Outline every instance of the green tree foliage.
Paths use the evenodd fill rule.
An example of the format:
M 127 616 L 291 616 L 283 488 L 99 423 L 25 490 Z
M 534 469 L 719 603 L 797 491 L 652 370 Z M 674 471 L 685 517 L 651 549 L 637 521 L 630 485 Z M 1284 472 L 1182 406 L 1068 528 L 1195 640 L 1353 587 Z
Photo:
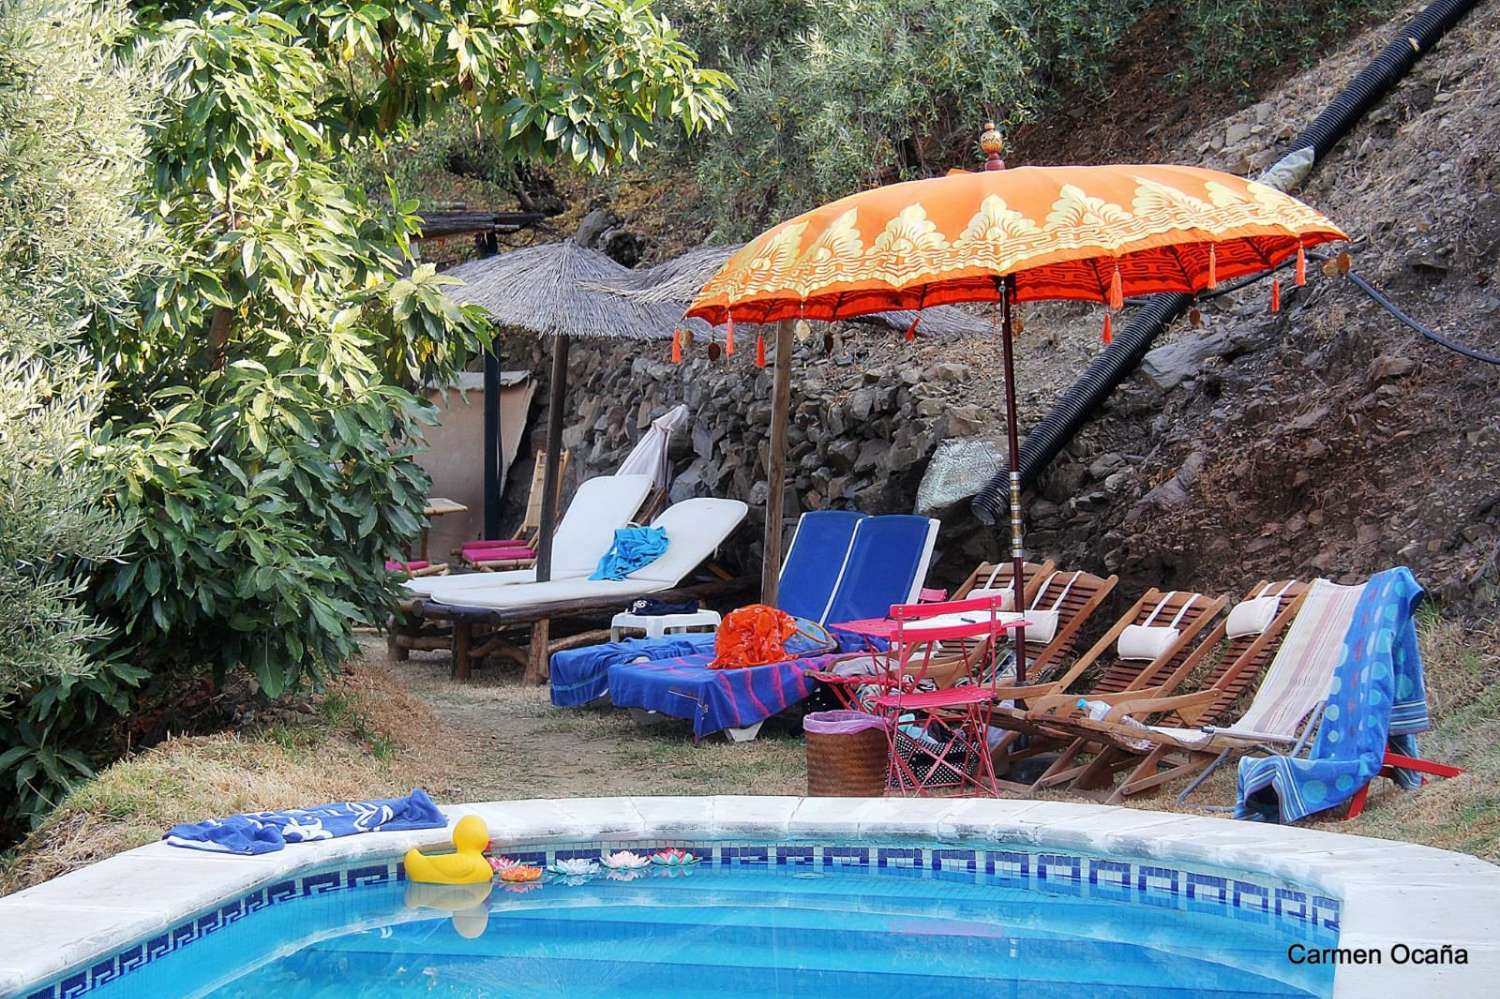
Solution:
M 421 387 L 450 382 L 492 335 L 481 315 L 446 298 L 442 279 L 413 255 L 417 205 L 387 180 L 371 198 L 353 166 L 433 117 L 457 108 L 514 161 L 546 160 L 591 170 L 638 157 L 670 124 L 691 135 L 725 117 L 727 77 L 698 67 L 693 53 L 642 0 L 437 0 L 144 6 L 138 26 L 108 0 L 0 0 L 0 373 L 12 394 L 0 412 L 0 624 L 0 698 L 17 695 L 0 722 L 0 764 L 26 796 L 0 818 L 37 811 L 71 775 L 85 771 L 103 721 L 127 709 L 134 684 L 169 692 L 202 669 L 251 669 L 267 695 L 322 677 L 353 649 L 352 625 L 381 619 L 396 591 L 381 563 L 417 537 L 429 482 L 413 458 L 422 425 L 433 417 Z
M 104 387 L 95 363 L 80 347 L 86 324 L 111 327 L 131 321 L 131 288 L 153 264 L 152 245 L 146 228 L 133 211 L 133 192 L 144 163 L 144 116 L 150 81 L 109 59 L 108 51 L 129 27 L 120 6 L 83 0 L 0 0 L 0 386 L 0 642 L 0 821 L 45 807 L 47 791 L 88 770 L 82 755 L 58 745 L 53 733 L 60 714 L 89 713 L 95 695 L 134 681 L 134 672 L 90 655 L 109 635 L 80 598 L 90 570 L 122 553 L 127 524 L 102 501 L 120 482 L 95 434 Z
M 973 141 L 985 117 L 1011 127 L 1033 119 L 1063 95 L 1102 91 L 1125 39 L 1134 37 L 1146 46 L 1136 58 L 1160 58 L 1166 79 L 1182 87 L 1211 85 L 1232 103 L 1267 66 L 1296 61 L 1373 11 L 1389 7 L 1389 0 L 1347 0 L 1315 6 L 1284 0 L 1050 0 L 751 0 L 746 4 L 709 0 L 667 0 L 666 8 L 695 46 L 732 74 L 739 86 L 729 131 L 683 150 L 681 168 L 693 172 L 704 196 L 703 215 L 721 238 L 746 238 L 775 221 L 866 187 L 939 173 L 955 163 L 978 163 Z M 1155 39 L 1136 37 L 1148 29 L 1161 32 Z
M 444 280 L 412 258 L 416 203 L 396 194 L 376 201 L 349 179 L 374 148 L 457 103 L 502 138 L 507 156 L 560 160 L 592 170 L 638 155 L 666 121 L 691 134 L 724 115 L 724 77 L 695 67 L 692 52 L 639 0 L 343 3 L 273 3 L 250 9 L 230 0 L 154 26 L 147 56 L 163 68 L 166 95 L 150 136 L 147 209 L 172 249 L 172 266 L 146 286 L 138 330 L 102 330 L 95 347 L 118 387 L 109 400 L 112 438 L 125 470 L 124 506 L 136 515 L 135 557 L 105 572 L 97 604 L 117 622 L 132 658 L 156 667 L 212 663 L 220 672 L 247 664 L 270 696 L 304 679 L 316 680 L 354 649 L 350 624 L 378 620 L 395 596 L 393 578 L 381 567 L 419 532 L 428 480 L 411 456 L 429 407 L 412 390 L 450 380 L 490 336 L 478 310 L 456 308 L 440 291 Z

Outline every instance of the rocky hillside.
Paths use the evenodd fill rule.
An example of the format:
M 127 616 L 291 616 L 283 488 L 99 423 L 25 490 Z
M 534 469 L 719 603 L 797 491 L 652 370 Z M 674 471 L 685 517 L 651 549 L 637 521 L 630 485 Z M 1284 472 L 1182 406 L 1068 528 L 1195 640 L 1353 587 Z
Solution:
M 1397 561 L 1411 565 L 1430 588 L 1463 607 L 1491 601 L 1500 578 L 1500 371 L 1419 338 L 1344 280 L 1312 269 L 1306 289 L 1283 288 L 1283 309 L 1271 316 L 1263 284 L 1204 303 L 1201 326 L 1180 322 L 1039 483 L 1029 500 L 1030 548 L 1067 564 L 1121 573 L 1127 593 L 1149 584 L 1239 590 L 1259 576 L 1360 577 Z M 1486 4 L 1470 15 L 1324 163 L 1299 193 L 1355 236 L 1354 267 L 1423 321 L 1475 347 L 1500 353 L 1500 157 L 1491 138 L 1500 121 L 1500 8 Z M 895 335 L 850 328 L 826 338 L 820 328 L 797 348 L 788 510 L 850 505 L 873 512 L 910 511 L 932 451 L 946 438 L 998 441 L 1003 431 L 998 344 L 990 334 L 904 343 Z M 762 503 L 770 376 L 754 368 L 750 349 L 714 362 L 698 355 L 675 367 L 659 352 L 580 344 L 574 350 L 568 440 L 583 475 L 610 470 L 652 415 L 681 400 L 695 409 L 695 431 L 679 441 L 677 493 L 733 495 Z M 1413 11 L 1404 11 L 1248 105 L 1181 139 L 1165 156 L 1253 175 L 1354 75 Z M 1027 307 L 1019 361 L 1023 429 L 1034 422 L 1099 349 L 1100 312 L 1087 306 Z M 964 502 L 946 513 L 937 572 L 952 582 L 979 558 L 999 554 L 999 536 L 976 521 Z M 1087 160 L 1129 160 L 1159 139 L 1091 149 Z M 753 558 L 758 521 L 741 535 Z

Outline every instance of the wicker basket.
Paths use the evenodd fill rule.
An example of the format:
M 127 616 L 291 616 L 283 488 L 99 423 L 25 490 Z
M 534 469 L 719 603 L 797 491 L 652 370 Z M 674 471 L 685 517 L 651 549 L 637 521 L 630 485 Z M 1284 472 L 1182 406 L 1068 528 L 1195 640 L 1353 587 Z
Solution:
M 836 734 L 816 731 L 818 719 L 841 715 L 855 715 L 855 712 L 821 712 L 807 717 L 805 735 L 808 796 L 861 797 L 879 797 L 885 794 L 888 762 L 888 739 L 883 723 L 852 732 Z M 864 714 L 866 721 L 879 721 Z

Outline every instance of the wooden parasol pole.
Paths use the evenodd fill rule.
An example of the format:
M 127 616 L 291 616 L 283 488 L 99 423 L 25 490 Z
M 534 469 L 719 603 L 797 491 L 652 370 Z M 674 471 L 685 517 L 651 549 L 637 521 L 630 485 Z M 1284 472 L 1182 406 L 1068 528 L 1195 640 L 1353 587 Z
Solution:
M 554 337 L 549 398 L 548 426 L 542 501 L 536 556 L 536 582 L 546 582 L 551 580 L 553 539 L 557 517 L 564 403 L 566 390 L 569 336 L 560 334 Z M 527 668 L 523 679 L 525 683 L 540 684 L 547 680 L 550 621 L 542 618 L 533 625 Z
M 777 600 L 783 536 L 783 504 L 785 488 L 786 441 L 790 403 L 790 378 L 793 347 L 794 320 L 783 320 L 778 323 L 774 363 L 770 439 L 768 451 L 766 516 L 764 532 L 761 602 L 775 607 Z
M 1008 457 L 1011 496 L 1010 525 L 1015 610 L 1024 613 L 1025 562 L 1021 500 L 1019 441 L 1013 351 L 1012 303 L 1015 286 L 1015 276 L 1008 275 L 999 281 L 1002 304 L 1002 346 L 1007 421 Z M 1014 629 L 1014 643 L 1017 659 L 1016 684 L 1024 686 L 1026 678 L 1026 651 L 1025 626 Z

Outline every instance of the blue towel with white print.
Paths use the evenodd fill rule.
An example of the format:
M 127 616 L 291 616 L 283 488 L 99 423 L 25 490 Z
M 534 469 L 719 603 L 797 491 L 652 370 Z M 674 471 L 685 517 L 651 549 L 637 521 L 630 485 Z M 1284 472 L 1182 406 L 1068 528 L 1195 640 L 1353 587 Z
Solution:
M 1366 586 L 1345 636 L 1342 658 L 1332 677 L 1316 740 L 1306 759 L 1281 756 L 1240 760 L 1236 817 L 1266 821 L 1294 822 L 1347 801 L 1379 773 L 1387 746 L 1397 754 L 1416 756 L 1416 735 L 1430 727 L 1414 614 L 1424 594 L 1408 568 L 1400 567 L 1375 575 Z M 1420 782 L 1417 776 L 1398 770 L 1397 783 L 1408 790 Z
M 250 813 L 230 817 L 175 825 L 163 836 L 170 845 L 204 851 L 243 855 L 257 855 L 281 850 L 288 843 L 310 842 L 375 831 L 399 831 L 438 828 L 446 826 L 446 818 L 425 792 L 419 787 L 406 796 L 391 799 L 330 803 L 304 809 Z

